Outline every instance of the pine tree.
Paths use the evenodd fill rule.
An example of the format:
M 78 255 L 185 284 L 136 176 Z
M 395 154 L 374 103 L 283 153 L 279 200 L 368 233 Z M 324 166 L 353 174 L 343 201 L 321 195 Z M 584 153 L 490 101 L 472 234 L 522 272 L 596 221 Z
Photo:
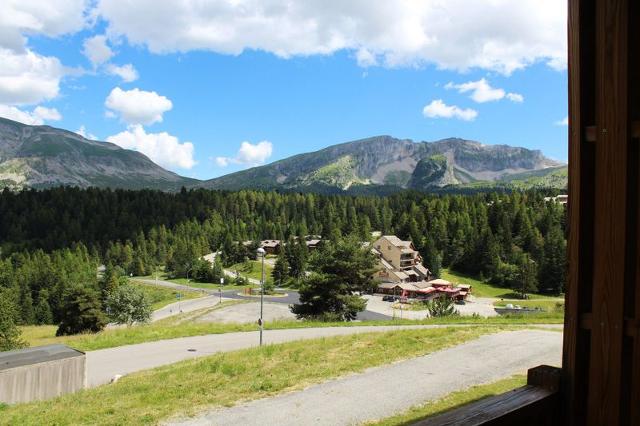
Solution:
M 21 338 L 21 334 L 20 330 L 17 326 L 18 310 L 13 301 L 8 290 L 0 291 L 0 351 L 6 351 L 23 348 L 28 345 Z
M 355 293 L 372 291 L 375 287 L 375 282 L 372 277 L 377 264 L 377 258 L 368 250 L 363 248 L 357 238 L 350 238 L 326 244 L 319 255 L 313 257 L 312 275 L 304 280 L 300 290 L 300 303 L 292 306 L 291 310 L 299 318 L 315 318 L 325 320 L 340 320 L 349 321 L 354 320 L 359 312 L 365 309 L 367 302 Z
M 540 286 L 541 290 L 547 292 L 555 294 L 559 294 L 564 291 L 564 287 L 566 270 L 566 244 L 559 226 L 554 226 L 548 232 L 544 242 L 542 261 L 540 266 L 539 277 Z
M 427 237 L 422 239 L 422 244 L 423 248 L 422 251 L 424 263 L 431 273 L 432 276 L 436 278 L 440 278 L 441 272 L 442 261 L 442 257 L 438 251 L 432 239 Z
M 35 318 L 36 324 L 40 325 L 53 324 L 53 317 L 52 313 L 51 308 L 48 301 L 48 291 L 44 289 L 39 292 L 37 302 L 35 309 Z
M 520 258 L 518 264 L 518 277 L 520 288 L 518 289 L 521 293 L 522 298 L 526 298 L 526 293 L 536 292 L 538 288 L 537 283 L 537 270 L 535 262 L 527 255 L 523 254 Z
M 276 260 L 274 267 L 272 271 L 272 277 L 274 282 L 280 287 L 282 287 L 284 282 L 285 282 L 289 276 L 289 265 L 286 258 L 282 252 Z
M 102 306 L 96 293 L 82 286 L 76 286 L 71 288 L 64 299 L 61 314 L 61 321 L 56 334 L 57 336 L 78 334 L 85 332 L 90 332 L 95 333 L 101 331 L 106 326 L 106 318 L 104 314 L 101 310 Z

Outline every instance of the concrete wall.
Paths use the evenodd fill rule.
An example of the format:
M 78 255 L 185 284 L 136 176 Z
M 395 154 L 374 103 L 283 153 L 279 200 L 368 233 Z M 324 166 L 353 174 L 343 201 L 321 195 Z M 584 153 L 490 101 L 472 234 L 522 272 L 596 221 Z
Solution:
M 86 360 L 84 354 L 79 356 L 33 364 L 0 371 L 0 402 L 11 404 L 27 402 L 38 400 L 43 400 L 80 390 L 86 387 Z

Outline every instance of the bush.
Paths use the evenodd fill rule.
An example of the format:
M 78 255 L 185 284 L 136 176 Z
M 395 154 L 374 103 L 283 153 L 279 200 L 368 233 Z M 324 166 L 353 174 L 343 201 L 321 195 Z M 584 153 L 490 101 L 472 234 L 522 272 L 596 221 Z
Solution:
M 95 333 L 101 331 L 105 326 L 107 322 L 98 296 L 93 290 L 78 286 L 71 289 L 64 298 L 61 313 L 61 321 L 58 329 L 56 333 L 57 336 L 78 334 L 86 332 L 90 332 Z
M 455 308 L 453 299 L 447 296 L 441 296 L 430 300 L 426 303 L 427 309 L 431 317 L 439 317 L 454 316 L 459 315 Z
M 152 313 L 151 304 L 142 290 L 138 287 L 127 282 L 118 286 L 108 294 L 106 301 L 106 309 L 110 319 L 117 324 L 126 324 L 129 326 L 136 322 L 141 323 L 149 322 Z

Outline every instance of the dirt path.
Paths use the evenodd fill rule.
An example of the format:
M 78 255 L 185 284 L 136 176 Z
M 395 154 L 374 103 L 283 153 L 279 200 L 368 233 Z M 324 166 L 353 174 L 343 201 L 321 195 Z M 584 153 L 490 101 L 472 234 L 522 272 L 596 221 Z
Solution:
M 371 369 L 364 372 L 310 387 L 304 390 L 255 401 L 233 407 L 206 412 L 196 418 L 170 423 L 189 425 L 351 425 L 391 416 L 428 401 L 440 398 L 450 393 L 473 385 L 492 382 L 518 373 L 525 372 L 527 368 L 542 364 L 561 365 L 562 334 L 557 332 L 534 330 L 520 330 L 484 336 L 458 346 L 421 357 Z

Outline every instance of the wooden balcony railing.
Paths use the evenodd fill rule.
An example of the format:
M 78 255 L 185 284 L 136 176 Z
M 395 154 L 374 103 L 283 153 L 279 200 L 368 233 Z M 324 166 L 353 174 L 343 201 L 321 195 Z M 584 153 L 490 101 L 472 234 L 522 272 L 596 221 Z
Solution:
M 417 422 L 413 426 L 454 426 L 465 425 L 469 426 L 482 425 L 516 425 L 520 426 L 547 425 L 554 425 L 559 424 L 562 417 L 560 402 L 560 385 L 561 369 L 548 366 L 539 366 L 528 371 L 527 385 L 509 392 L 465 405 L 451 411 Z

